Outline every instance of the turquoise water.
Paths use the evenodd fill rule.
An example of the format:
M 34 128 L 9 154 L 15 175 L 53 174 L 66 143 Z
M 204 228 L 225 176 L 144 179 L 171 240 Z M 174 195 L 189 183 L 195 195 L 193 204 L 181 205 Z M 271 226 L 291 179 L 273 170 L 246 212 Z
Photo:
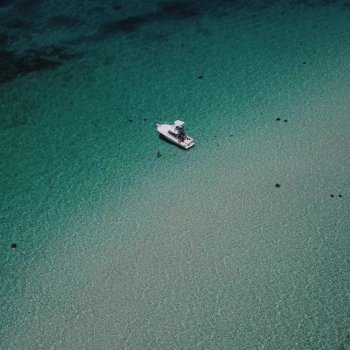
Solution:
M 349 206 L 349 111 L 350 10 L 347 1 L 243 2 L 238 1 L 176 2 L 80 2 L 18 1 L 0 3 L 1 31 L 0 107 L 1 197 L 0 286 L 1 296 L 0 348 L 8 349 L 178 349 L 346 349 L 350 347 Z M 155 122 L 169 122 L 184 118 L 188 133 L 196 139 L 196 147 L 186 152 L 160 140 L 155 131 Z

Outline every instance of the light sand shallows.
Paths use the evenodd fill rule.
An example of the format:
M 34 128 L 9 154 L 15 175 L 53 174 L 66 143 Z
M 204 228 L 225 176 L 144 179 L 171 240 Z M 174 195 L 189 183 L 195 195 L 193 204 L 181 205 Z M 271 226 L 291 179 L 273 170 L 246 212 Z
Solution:
M 204 142 L 198 142 L 194 159 L 177 163 L 160 158 L 153 177 L 125 193 L 126 200 L 122 208 L 116 208 L 112 198 L 95 214 L 96 222 L 88 225 L 86 220 L 76 224 L 63 235 L 65 242 L 58 240 L 59 247 L 45 264 L 33 268 L 27 290 L 23 295 L 32 299 L 22 312 L 27 317 L 19 319 L 11 338 L 5 338 L 5 345 L 16 349 L 53 348 L 126 348 L 130 349 L 153 348 L 287 348 L 330 347 L 345 335 L 349 301 L 348 256 L 350 222 L 349 217 L 348 187 L 349 141 L 347 137 L 349 105 L 341 104 L 334 122 L 325 118 L 315 126 L 311 114 L 331 112 L 322 101 L 314 99 L 312 111 L 306 105 L 304 115 L 285 124 L 272 120 L 272 125 L 237 138 L 226 138 L 219 148 L 208 150 Z M 328 108 L 336 107 L 344 95 L 338 90 L 338 100 Z

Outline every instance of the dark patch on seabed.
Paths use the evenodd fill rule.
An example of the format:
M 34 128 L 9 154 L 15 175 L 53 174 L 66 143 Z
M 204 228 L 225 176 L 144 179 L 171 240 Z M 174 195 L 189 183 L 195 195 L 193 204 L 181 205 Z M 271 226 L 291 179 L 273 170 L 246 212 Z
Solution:
M 158 12 L 160 16 L 165 18 L 166 19 L 170 18 L 177 19 L 184 19 L 199 15 L 201 11 L 199 7 L 192 4 L 188 2 L 174 1 L 176 2 L 163 2 L 159 4 L 159 8 Z
M 0 46 L 3 47 L 7 45 L 9 43 L 10 37 L 7 33 L 4 33 L 0 32 Z
M 303 5 L 311 7 L 324 6 L 326 6 L 336 4 L 337 0 L 295 0 L 295 2 L 294 3 L 298 5 Z
M 88 44 L 92 42 L 98 42 L 112 36 L 131 34 L 136 34 L 148 24 L 163 22 L 184 21 L 194 18 L 198 18 L 205 13 L 213 16 L 222 17 L 222 12 L 216 10 L 221 6 L 224 8 L 227 15 L 235 13 L 243 8 L 259 13 L 275 6 L 280 2 L 276 0 L 271 0 L 247 2 L 243 0 L 227 0 L 205 1 L 196 0 L 160 1 L 154 10 L 122 18 L 122 6 L 117 2 L 103 3 L 77 4 L 80 10 L 77 16 L 64 13 L 51 14 L 47 19 L 43 18 L 45 14 L 45 0 L 0 0 L 1 17 L 0 26 L 0 84 L 15 79 L 20 76 L 39 71 L 57 68 L 74 58 L 81 57 L 82 53 L 78 55 L 76 52 L 83 52 Z M 33 35 L 39 36 L 42 31 L 46 33 L 51 30 L 64 30 L 67 34 L 67 29 L 72 30 L 73 28 L 78 30 L 72 31 L 71 37 L 49 46 L 34 49 L 22 47 L 23 52 L 16 52 L 9 48 L 10 43 L 15 43 L 18 39 L 28 38 L 28 46 Z M 289 6 L 317 7 L 336 4 L 337 0 L 289 0 Z M 93 9 L 98 15 L 94 16 L 96 31 L 92 33 L 87 20 Z M 344 8 L 350 9 L 350 0 L 346 2 L 340 2 Z M 81 13 L 81 9 L 87 13 Z
M 172 20 L 182 20 L 197 16 L 201 13 L 199 7 L 193 4 L 179 1 L 174 2 L 163 2 L 158 5 L 158 10 L 140 15 L 127 17 L 116 21 L 103 23 L 100 28 L 99 33 L 103 36 L 111 34 L 116 34 L 122 32 L 135 32 L 143 26 L 154 22 Z
M 10 41 L 10 33 L 14 31 L 12 38 L 27 37 L 37 32 L 36 24 L 27 19 L 30 14 L 35 11 L 39 11 L 43 4 L 43 0 L 21 0 L 14 2 L 0 0 L 1 7 L 13 6 L 16 12 L 27 16 L 27 18 L 7 16 L 2 24 L 2 27 L 6 26 L 0 34 L 0 41 L 1 45 L 0 52 L 0 83 L 5 83 L 14 79 L 20 76 L 35 72 L 57 68 L 78 55 L 69 51 L 68 48 L 57 44 L 51 47 L 45 47 L 33 49 L 28 49 L 23 52 L 19 53 L 7 48 Z M 74 45 L 78 50 L 82 48 L 82 44 L 91 41 L 99 41 L 107 36 L 119 33 L 132 33 L 136 31 L 145 24 L 157 21 L 176 20 L 183 20 L 195 16 L 199 14 L 199 8 L 190 3 L 182 1 L 175 1 L 171 2 L 160 2 L 156 11 L 120 19 L 116 21 L 101 23 L 97 34 L 92 37 L 83 37 L 80 41 L 79 38 L 69 42 L 70 46 Z M 47 19 L 48 30 L 53 29 L 64 29 L 76 27 L 82 23 L 74 17 L 61 14 L 58 14 Z M 113 9 L 121 10 L 121 6 L 114 4 Z
M 63 47 L 47 47 L 46 48 L 36 49 L 29 49 L 24 54 L 18 55 L 12 51 L 8 50 L 0 50 L 0 60 L 1 64 L 0 71 L 0 83 L 4 83 L 29 73 L 37 72 L 56 68 L 68 61 L 76 57 L 77 55 L 72 53 L 68 53 Z
M 57 16 L 50 17 L 47 22 L 50 27 L 57 28 L 71 28 L 76 26 L 80 24 L 80 20 L 77 19 L 73 17 L 64 15 L 55 15 Z
M 33 23 L 28 20 L 20 18 L 16 18 L 9 20 L 7 23 L 7 29 L 18 31 L 27 31 L 32 29 L 33 27 Z
M 6 7 L 10 4 L 12 0 L 0 0 L 0 8 L 2 8 Z
M 20 0 L 16 2 L 16 8 L 19 13 L 23 15 L 30 15 L 34 13 L 34 11 L 38 11 L 44 1 L 45 0 Z
M 134 32 L 139 29 L 139 27 L 147 23 L 151 23 L 154 19 L 153 15 L 149 15 L 147 14 L 145 15 L 134 16 L 126 18 L 113 22 L 108 22 L 101 25 L 100 30 L 100 34 L 105 35 L 114 34 L 120 32 L 124 32 L 129 33 Z
M 8 6 L 9 5 L 10 5 L 11 0 L 0 0 L 0 8 L 3 8 Z

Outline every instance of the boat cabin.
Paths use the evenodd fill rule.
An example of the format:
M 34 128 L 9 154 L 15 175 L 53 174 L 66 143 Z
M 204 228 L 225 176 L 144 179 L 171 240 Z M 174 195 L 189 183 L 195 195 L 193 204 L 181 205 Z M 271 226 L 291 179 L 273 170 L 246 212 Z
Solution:
M 184 140 L 186 136 L 185 133 L 184 126 L 184 122 L 177 119 L 171 127 L 169 131 L 169 133 L 176 137 L 177 138 L 181 140 Z

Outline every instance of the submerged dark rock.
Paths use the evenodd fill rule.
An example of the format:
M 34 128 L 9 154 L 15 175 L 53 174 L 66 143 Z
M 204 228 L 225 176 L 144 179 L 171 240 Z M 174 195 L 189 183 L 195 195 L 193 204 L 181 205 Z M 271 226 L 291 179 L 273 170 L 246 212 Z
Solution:
M 280 188 L 281 185 L 278 183 L 276 183 L 275 186 L 276 188 Z

